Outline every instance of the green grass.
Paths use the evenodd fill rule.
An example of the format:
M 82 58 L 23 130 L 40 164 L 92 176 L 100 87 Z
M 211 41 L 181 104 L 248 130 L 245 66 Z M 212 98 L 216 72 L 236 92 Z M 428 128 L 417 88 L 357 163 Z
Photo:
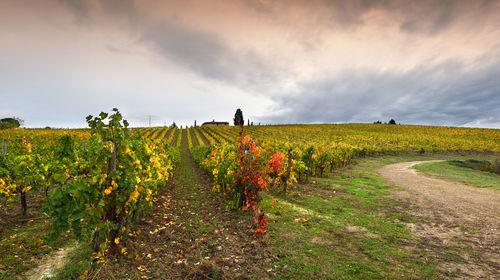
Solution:
M 500 190 L 500 175 L 484 171 L 476 170 L 477 165 L 481 163 L 481 161 L 458 161 L 451 161 L 428 163 L 424 163 L 414 166 L 418 170 L 433 175 L 440 176 L 455 181 L 462 182 L 468 185 L 478 187 L 495 189 Z
M 39 212 L 32 209 L 30 216 L 26 217 L 17 217 L 4 224 L 0 225 L 2 227 L 0 231 L 0 279 L 20 279 L 24 273 L 37 266 L 37 259 L 41 259 L 45 255 L 65 245 L 69 241 L 66 235 L 55 242 L 54 244 L 48 245 L 43 238 L 45 234 L 49 232 L 49 227 L 48 220 L 43 219 L 35 220 L 29 220 L 34 217 L 40 216 Z M 26 222 L 21 222 L 23 220 Z
M 31 260 L 31 255 L 44 255 L 52 250 L 48 247 L 41 238 L 34 236 L 33 233 L 44 228 L 44 221 L 38 221 L 25 225 L 27 226 L 16 225 L 3 232 L 0 238 L 0 279 L 9 279 L 26 271 L 34 266 L 35 262 Z
M 75 249 L 68 253 L 65 259 L 65 263 L 63 267 L 54 271 L 53 274 L 54 276 L 46 279 L 74 279 L 80 275 L 81 275 L 83 271 L 90 269 L 92 253 L 91 247 L 86 244 L 76 244 Z
M 429 222 L 409 214 L 407 210 L 411 205 L 389 198 L 390 190 L 397 187 L 387 185 L 375 169 L 388 164 L 406 161 L 436 160 L 438 156 L 410 156 L 402 157 L 390 156 L 386 157 L 361 159 L 358 164 L 339 171 L 335 176 L 327 178 L 312 178 L 310 184 L 298 184 L 286 194 L 271 193 L 265 195 L 261 204 L 269 218 L 268 232 L 272 252 L 285 255 L 273 264 L 279 279 L 408 279 L 442 279 L 446 273 L 439 269 L 438 261 L 422 248 L 416 247 L 409 251 L 407 246 L 412 238 L 405 223 Z M 451 248 L 447 253 L 450 259 L 457 259 L 461 249 Z M 440 159 L 465 159 L 468 155 L 439 155 Z M 481 155 L 480 158 L 489 159 L 488 155 Z M 276 206 L 271 202 L 277 200 Z
M 389 197 L 389 191 L 392 187 L 384 184 L 382 179 L 373 169 L 379 166 L 400 161 L 422 160 L 422 157 L 410 158 L 389 157 L 363 160 L 357 166 L 343 171 L 335 177 L 325 178 L 312 178 L 312 184 L 304 185 L 296 185 L 294 189 L 285 194 L 267 194 L 261 204 L 269 215 L 268 232 L 272 250 L 285 256 L 274 263 L 279 279 L 319 278 L 324 279 L 396 279 L 400 278 L 437 279 L 442 276 L 433 259 L 417 248 L 417 253 L 411 253 L 403 247 L 411 237 L 404 223 L 421 221 L 421 219 L 408 214 L 403 210 L 408 206 Z M 276 199 L 276 205 L 271 204 Z

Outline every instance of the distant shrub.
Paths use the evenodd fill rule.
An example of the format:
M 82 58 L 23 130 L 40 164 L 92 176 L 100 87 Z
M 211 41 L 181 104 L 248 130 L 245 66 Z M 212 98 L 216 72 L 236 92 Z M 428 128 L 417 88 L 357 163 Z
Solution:
M 5 123 L 10 123 L 17 126 L 20 126 L 22 122 L 22 120 L 15 118 L 2 118 L 4 119 L 0 119 L 0 122 Z
M 4 119 L 0 119 L 0 129 L 4 129 L 15 128 L 19 127 L 23 124 L 23 120 L 16 118 L 2 118 Z

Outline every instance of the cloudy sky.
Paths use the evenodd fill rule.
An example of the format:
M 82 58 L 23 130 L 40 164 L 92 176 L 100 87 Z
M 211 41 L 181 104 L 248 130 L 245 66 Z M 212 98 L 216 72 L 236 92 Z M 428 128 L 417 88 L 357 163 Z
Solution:
M 176 122 L 183 125 L 210 120 L 231 120 L 237 108 L 242 108 L 245 117 L 257 123 L 330 123 L 388 121 L 391 117 L 402 123 L 412 124 L 489 127 L 500 128 L 500 0 L 434 0 L 273 0 L 0 0 L 0 117 L 15 116 L 24 119 L 26 126 L 85 127 L 85 116 L 118 107 L 134 126 L 147 126 L 150 114 L 154 125 Z

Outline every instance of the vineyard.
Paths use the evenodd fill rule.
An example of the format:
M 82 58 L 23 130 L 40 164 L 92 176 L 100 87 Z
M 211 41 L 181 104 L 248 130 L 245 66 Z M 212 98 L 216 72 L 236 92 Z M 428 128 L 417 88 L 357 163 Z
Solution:
M 288 179 L 294 182 L 298 179 L 304 179 L 308 176 L 316 175 L 323 176 L 349 164 L 354 158 L 370 156 L 459 152 L 500 152 L 500 134 L 498 130 L 412 126 L 384 126 L 360 124 L 348 124 L 346 125 L 298 125 L 276 126 L 253 126 L 245 127 L 245 133 L 255 138 L 265 149 L 286 155 L 291 159 L 292 171 L 287 173 Z M 205 166 L 204 158 L 197 155 L 200 150 L 209 150 L 213 153 L 223 153 L 220 159 L 231 157 L 224 153 L 231 144 L 237 141 L 239 128 L 231 127 L 199 127 L 189 129 L 188 133 L 190 146 L 199 164 Z M 288 161 L 285 160 L 278 173 L 282 174 L 286 173 Z M 217 167 L 208 167 L 212 173 Z M 205 148 L 195 148 L 199 146 L 210 146 Z M 226 172 L 218 176 L 226 176 Z
M 324 278 L 381 278 L 408 277 L 441 278 L 443 272 L 426 261 L 411 261 L 413 254 L 401 250 L 398 239 L 409 239 L 409 233 L 400 224 L 400 220 L 416 220 L 408 214 L 397 214 L 383 205 L 400 209 L 405 207 L 388 198 L 387 187 L 380 182 L 345 174 L 359 162 L 372 162 L 378 159 L 453 157 L 473 156 L 496 157 L 500 151 L 500 130 L 463 128 L 364 124 L 243 126 L 216 126 L 131 128 L 116 109 L 111 113 L 87 117 L 88 129 L 71 130 L 21 129 L 0 131 L 3 148 L 0 158 L 0 196 L 1 228 L 0 253 L 10 253 L 1 261 L 0 278 L 15 278 L 36 266 L 38 257 L 30 256 L 30 251 L 37 247 L 57 249 L 75 241 L 89 252 L 79 267 L 65 276 L 94 279 L 107 278 L 114 273 L 134 273 L 132 279 L 148 279 L 185 277 L 199 279 L 236 278 L 247 274 L 265 278 L 313 277 Z M 307 259 L 317 259 L 332 248 L 336 253 L 325 263 L 312 261 L 316 267 L 310 267 L 303 263 Z M 242 264 L 230 259 L 237 247 L 249 258 Z M 292 257 L 298 253 L 280 243 L 282 238 L 288 242 L 296 242 L 301 249 L 300 258 Z M 32 244 L 27 244 L 22 237 L 38 230 L 44 233 Z M 225 253 L 217 253 L 224 241 L 218 237 L 225 228 L 228 242 Z M 324 267 L 336 258 L 340 267 L 332 266 L 326 276 Z M 358 235 L 351 232 L 371 230 L 378 233 Z M 253 259 L 248 256 L 262 253 L 265 257 Z M 165 266 L 170 267 L 171 274 L 162 274 Z M 306 236 L 309 246 L 296 236 Z M 340 236 L 348 228 L 351 236 Z M 213 244 L 207 247 L 200 246 L 212 240 Z M 183 237 L 175 237 L 178 231 L 184 232 Z M 284 237 L 285 231 L 297 235 Z M 240 269 L 237 275 L 229 269 Z M 142 252 L 149 245 L 152 251 Z M 140 261 L 152 264 L 149 268 Z M 49 254 L 49 249 L 39 253 Z

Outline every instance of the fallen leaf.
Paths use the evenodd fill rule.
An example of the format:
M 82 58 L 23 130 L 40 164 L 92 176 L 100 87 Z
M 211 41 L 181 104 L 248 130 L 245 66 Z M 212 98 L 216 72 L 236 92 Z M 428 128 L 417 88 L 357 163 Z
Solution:
M 141 264 L 138 268 L 137 266 L 138 270 L 143 271 L 147 270 L 146 266 L 142 265 Z

